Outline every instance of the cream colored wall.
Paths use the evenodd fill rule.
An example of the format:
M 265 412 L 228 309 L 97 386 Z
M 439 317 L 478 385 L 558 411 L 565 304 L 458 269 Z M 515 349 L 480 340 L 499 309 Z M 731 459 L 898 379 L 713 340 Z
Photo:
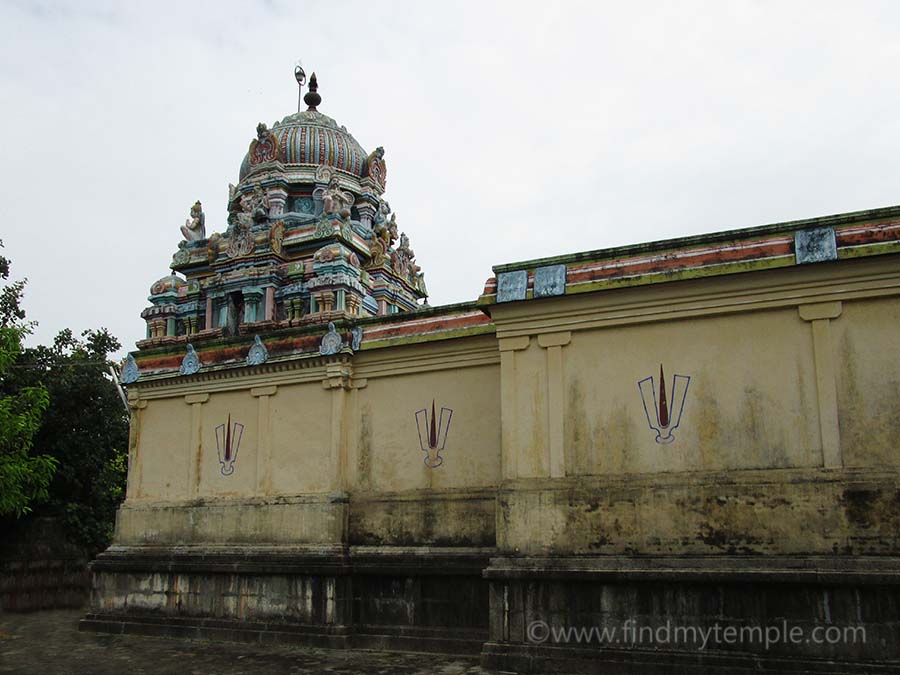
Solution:
M 598 329 L 576 332 L 564 352 L 566 466 L 569 475 L 640 473 L 680 471 L 814 466 L 820 461 L 814 368 L 809 325 L 800 319 L 795 308 Z M 678 413 L 671 404 L 673 375 L 690 376 L 679 425 L 670 444 L 660 445 L 647 419 L 638 381 L 651 376 L 658 394 L 660 365 L 664 368 L 670 415 Z
M 783 468 L 897 465 L 892 443 L 898 432 L 896 405 L 900 368 L 890 354 L 898 353 L 899 296 L 884 297 L 883 282 L 867 288 L 868 279 L 898 274 L 889 260 L 846 261 L 842 266 L 784 270 L 498 306 L 492 309 L 501 351 L 503 402 L 503 469 L 505 479 L 664 472 Z M 650 376 L 658 393 L 660 364 L 664 369 L 670 405 L 674 374 L 691 376 L 680 422 L 671 444 L 659 444 L 647 418 L 637 382 Z
M 240 498 L 284 494 L 291 495 L 329 492 L 339 487 L 338 465 L 333 452 L 333 401 L 336 396 L 347 397 L 340 387 L 337 394 L 322 386 L 328 372 L 324 366 L 282 376 L 278 384 L 270 384 L 266 377 L 235 378 L 219 381 L 156 387 L 131 392 L 132 403 L 137 421 L 131 471 L 129 477 L 129 500 L 173 501 L 202 498 Z M 223 474 L 217 447 L 216 427 L 227 423 L 230 414 L 231 423 L 244 425 L 232 474 Z
M 900 463 L 900 449 L 897 444 L 900 437 L 900 298 L 890 297 L 845 303 L 841 318 L 834 322 L 834 344 L 838 367 L 838 411 L 844 462 L 848 467 L 883 466 L 897 467 Z
M 199 455 L 198 497 L 230 497 L 249 496 L 257 493 L 258 423 L 257 400 L 251 396 L 247 390 L 215 392 L 203 406 L 200 432 L 201 444 Z M 216 427 L 227 423 L 230 418 L 233 430 L 235 423 L 244 425 L 237 451 L 233 474 L 223 475 L 217 449 Z
M 130 389 L 136 422 L 127 501 L 122 509 L 120 535 L 131 541 L 192 541 L 247 540 L 256 531 L 268 541 L 347 542 L 378 545 L 491 545 L 496 538 L 502 549 L 539 552 L 721 552 L 725 542 L 744 541 L 746 552 L 800 551 L 827 553 L 835 545 L 885 552 L 887 545 L 862 516 L 857 491 L 873 504 L 893 504 L 883 486 L 897 480 L 900 382 L 900 272 L 890 258 L 861 260 L 492 306 L 497 334 L 365 350 L 343 359 L 321 359 L 184 380 L 149 382 Z M 672 444 L 659 444 L 647 421 L 637 381 L 651 376 L 657 388 L 661 362 L 669 392 L 674 374 L 691 376 L 681 422 Z M 415 412 L 430 407 L 454 410 L 441 467 L 428 468 L 420 447 Z M 221 476 L 213 429 L 230 415 L 245 425 L 234 476 Z M 581 503 L 592 492 L 615 495 L 615 504 Z M 802 537 L 799 529 L 816 521 L 822 536 Z M 704 494 L 697 506 L 686 506 L 684 494 Z M 278 522 L 304 521 L 289 534 Z M 185 503 L 203 502 L 189 516 Z M 498 503 L 496 528 L 487 526 Z M 726 478 L 734 483 L 725 493 L 719 487 Z
M 348 540 L 348 494 L 369 494 L 359 502 L 367 512 L 366 518 L 353 518 L 358 538 L 367 541 L 421 540 L 448 545 L 493 542 L 493 493 L 482 491 L 499 483 L 499 355 L 492 335 L 361 352 L 351 359 L 316 359 L 273 371 L 233 372 L 224 376 L 157 382 L 131 388 L 130 397 L 136 420 L 128 497 L 119 514 L 118 543 L 305 543 L 339 542 Z M 439 415 L 442 406 L 453 410 L 441 465 L 432 469 L 424 464 L 415 417 L 417 410 L 429 409 L 433 398 Z M 216 427 L 225 424 L 230 414 L 231 422 L 244 425 L 233 475 L 223 475 L 216 444 Z M 435 492 L 447 492 L 440 500 L 433 499 Z
M 135 411 L 134 419 L 138 422 L 137 443 L 133 456 L 136 466 L 131 469 L 129 478 L 135 485 L 129 485 L 129 495 L 137 499 L 168 500 L 183 498 L 188 492 L 191 436 L 190 408 L 180 399 L 158 399 Z
M 332 399 L 336 396 L 346 396 L 342 390 L 337 394 L 323 388 L 320 381 L 279 387 L 277 394 L 271 398 L 271 429 L 272 439 L 270 487 L 261 484 L 260 491 L 264 494 L 284 494 L 325 493 L 339 488 L 339 456 L 332 452 Z
M 493 547 L 495 543 L 495 490 L 500 481 L 499 354 L 493 335 L 428 344 L 412 345 L 357 354 L 354 365 L 355 382 L 348 405 L 350 425 L 348 441 L 347 488 L 351 494 L 348 537 L 352 545 L 407 546 Z M 425 410 L 430 417 L 432 400 L 438 421 L 443 407 L 453 411 L 439 467 L 428 467 L 421 447 L 415 412 Z
M 534 341 L 527 348 L 516 353 L 516 366 L 512 373 L 512 382 L 508 385 L 515 393 L 517 404 L 515 421 L 508 425 L 512 445 L 516 448 L 519 459 L 518 466 L 518 475 L 522 477 L 546 476 L 550 474 L 548 442 L 548 403 L 547 378 L 545 373 L 546 361 L 545 351 Z
M 499 479 L 499 366 L 490 366 L 411 373 L 369 379 L 366 387 L 358 391 L 358 430 L 354 488 L 377 491 L 394 491 L 454 488 L 496 485 Z M 425 464 L 426 453 L 422 451 L 415 416 L 417 411 L 425 409 L 430 417 L 433 400 L 438 421 L 443 407 L 452 411 L 445 449 L 439 454 L 443 462 L 434 469 Z
M 709 279 L 495 306 L 492 310 L 501 356 L 503 486 L 498 497 L 497 536 L 499 550 L 539 555 L 558 554 L 870 553 L 883 554 L 898 551 L 891 530 L 900 519 L 900 504 L 896 499 L 900 386 L 900 269 L 888 257 Z M 658 393 L 660 363 L 671 402 L 673 374 L 691 376 L 680 425 L 671 444 L 659 444 L 646 416 L 637 381 L 651 376 Z

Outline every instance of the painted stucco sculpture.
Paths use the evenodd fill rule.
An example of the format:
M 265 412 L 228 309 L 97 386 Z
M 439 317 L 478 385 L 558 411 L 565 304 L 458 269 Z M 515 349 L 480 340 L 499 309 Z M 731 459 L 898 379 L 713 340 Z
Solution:
M 199 372 L 201 365 L 199 358 L 194 348 L 190 343 L 186 345 L 187 352 L 183 359 L 179 374 L 186 375 L 191 375 Z
M 186 241 L 200 241 L 206 239 L 205 224 L 205 215 L 202 210 L 201 202 L 198 200 L 191 208 L 190 213 L 190 217 L 180 229 Z
M 351 347 L 353 351 L 357 351 L 360 349 L 363 337 L 364 329 L 359 326 L 355 326 L 351 331 Z
M 139 368 L 132 354 L 127 354 L 120 376 L 120 382 L 123 384 L 131 384 L 137 381 L 140 375 Z
M 268 352 L 259 335 L 255 335 L 254 338 L 254 342 L 249 351 L 247 358 L 247 365 L 260 365 L 264 363 L 268 360 Z
M 343 345 L 342 339 L 336 330 L 334 323 L 328 323 L 328 331 L 322 338 L 319 352 L 322 355 L 333 355 L 340 351 Z

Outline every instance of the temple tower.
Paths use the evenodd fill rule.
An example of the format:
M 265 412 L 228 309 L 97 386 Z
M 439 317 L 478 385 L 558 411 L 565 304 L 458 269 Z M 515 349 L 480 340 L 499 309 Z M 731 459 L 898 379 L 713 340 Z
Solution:
M 229 185 L 227 228 L 208 235 L 201 201 L 196 201 L 182 230 L 183 238 L 171 262 L 172 274 L 152 284 L 150 306 L 142 314 L 147 323 L 147 339 L 138 346 L 151 347 L 181 336 L 191 336 L 191 341 L 298 326 L 405 312 L 416 309 L 427 294 L 423 276 L 405 234 L 399 233 L 396 215 L 383 197 L 386 185 L 386 163 L 382 146 L 368 154 L 346 128 L 318 110 L 322 100 L 314 72 L 304 99 L 307 109 L 289 115 L 269 127 L 261 121 L 240 166 L 238 185 Z

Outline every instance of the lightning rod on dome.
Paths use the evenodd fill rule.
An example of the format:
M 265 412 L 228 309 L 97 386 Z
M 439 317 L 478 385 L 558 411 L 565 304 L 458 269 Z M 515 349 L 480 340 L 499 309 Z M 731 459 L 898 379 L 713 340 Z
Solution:
M 298 84 L 298 112 L 300 112 L 302 107 L 303 99 L 302 89 L 304 84 L 306 83 L 306 74 L 302 66 L 300 61 L 297 61 L 294 71 L 295 78 Z

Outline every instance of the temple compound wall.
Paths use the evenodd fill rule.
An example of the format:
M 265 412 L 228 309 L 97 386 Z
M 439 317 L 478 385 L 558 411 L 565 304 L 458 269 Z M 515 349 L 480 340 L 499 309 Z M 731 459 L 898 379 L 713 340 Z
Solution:
M 246 365 L 250 336 L 220 338 L 196 349 L 200 371 L 179 375 L 183 343 L 143 349 L 136 359 L 142 375 L 128 390 L 133 416 L 127 497 L 119 512 L 114 545 L 94 563 L 93 607 L 84 628 L 255 640 L 284 640 L 328 645 L 481 652 L 485 667 L 526 672 L 720 672 L 744 668 L 853 672 L 900 672 L 900 538 L 900 414 L 900 206 L 886 209 L 500 266 L 477 302 L 340 322 L 333 328 L 302 327 L 265 339 L 268 361 Z M 583 641 L 554 638 L 553 628 L 603 627 L 621 631 L 632 627 L 799 626 L 807 637 L 816 626 L 863 626 L 866 642 L 699 644 L 618 639 Z M 341 349 L 326 355 L 317 347 L 336 331 Z
M 150 546 L 178 540 L 188 544 L 342 544 L 387 545 L 494 546 L 494 492 L 500 478 L 499 374 L 500 356 L 493 334 L 475 336 L 436 343 L 402 345 L 314 359 L 297 367 L 286 365 L 257 368 L 255 374 L 229 374 L 219 380 L 141 390 L 136 400 L 134 452 L 126 501 L 118 518 L 117 542 Z M 236 456 L 232 465 L 224 465 L 215 430 L 229 419 L 240 426 L 231 439 Z M 433 403 L 441 449 L 422 451 L 429 432 Z M 482 324 L 480 310 L 469 311 Z

